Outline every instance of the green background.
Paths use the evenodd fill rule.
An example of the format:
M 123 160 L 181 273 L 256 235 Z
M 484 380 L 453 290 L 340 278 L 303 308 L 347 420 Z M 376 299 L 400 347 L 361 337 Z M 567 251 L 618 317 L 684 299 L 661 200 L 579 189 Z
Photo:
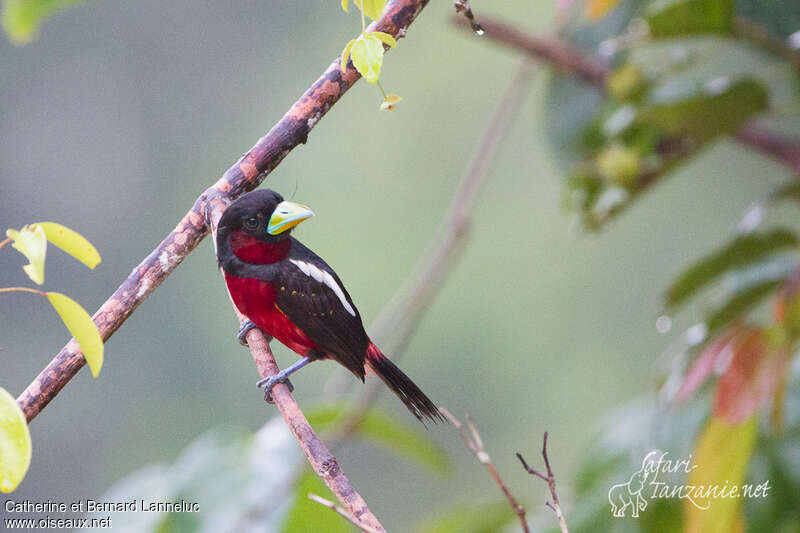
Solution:
M 662 290 L 683 267 L 729 235 L 753 197 L 764 196 L 789 173 L 727 141 L 719 142 L 658 186 L 598 236 L 571 229 L 571 217 L 559 209 L 564 171 L 547 139 L 548 73 L 538 78 L 492 168 L 476 209 L 467 249 L 416 332 L 400 365 L 433 399 L 458 415 L 471 412 L 497 465 L 516 494 L 537 512 L 547 488 L 520 470 L 514 451 L 535 459 L 545 429 L 551 433 L 551 458 L 567 502 L 575 464 L 607 411 L 655 389 L 657 357 L 678 333 L 660 336 L 653 325 L 662 308 Z M 66 292 L 92 312 L 173 227 L 197 196 L 273 125 L 359 30 L 358 15 L 345 16 L 337 2 L 125 2 L 104 0 L 64 11 L 46 23 L 37 42 L 19 49 L 0 39 L 0 226 L 17 228 L 28 222 L 52 219 L 82 232 L 99 248 L 104 260 L 93 273 L 51 247 L 45 289 Z M 312 207 L 317 215 L 295 233 L 339 272 L 367 323 L 376 316 L 427 248 L 517 61 L 515 54 L 453 28 L 451 2 L 432 2 L 385 60 L 382 83 L 405 99 L 394 113 L 378 112 L 379 92 L 359 82 L 268 179 L 267 185 Z M 258 377 L 249 354 L 234 341 L 237 324 L 215 263 L 212 244 L 207 238 L 106 344 L 106 364 L 98 381 L 83 370 L 31 425 L 34 453 L 31 470 L 12 499 L 68 501 L 98 497 L 115 481 L 144 464 L 171 460 L 199 434 L 214 427 L 257 429 L 274 414 L 253 385 Z M 427 433 L 454 458 L 454 474 L 443 478 L 366 445 L 350 444 L 337 454 L 345 471 L 390 531 L 406 531 L 452 504 L 496 501 L 500 495 L 450 427 L 434 427 Z M 63 324 L 45 302 L 27 294 L 6 294 L 0 300 L 0 384 L 17 396 L 68 339 Z M 551 30 L 551 2 L 508 1 L 480 7 L 540 33 Z M 314 406 L 335 365 L 319 362 L 293 379 L 301 406 Z M 26 285 L 22 257 L 9 249 L 0 254 L 0 286 Z M 415 425 L 398 400 L 386 395 L 379 406 Z M 692 323 L 692 310 L 679 314 L 673 333 Z M 296 355 L 276 346 L 279 363 L 288 365 Z

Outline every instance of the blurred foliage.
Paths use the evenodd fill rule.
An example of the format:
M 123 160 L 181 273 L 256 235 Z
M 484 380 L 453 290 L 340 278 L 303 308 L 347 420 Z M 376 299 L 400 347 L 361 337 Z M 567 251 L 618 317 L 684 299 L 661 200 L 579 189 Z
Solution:
M 214 432 L 201 436 L 184 451 L 174 464 L 148 466 L 127 476 L 101 497 L 101 501 L 128 501 L 133 498 L 157 502 L 196 502 L 199 506 L 199 512 L 116 513 L 111 516 L 115 529 L 121 527 L 123 531 L 135 531 L 164 533 L 188 531 L 281 531 L 285 533 L 303 533 L 313 531 L 352 531 L 353 527 L 330 509 L 308 499 L 308 493 L 314 493 L 331 500 L 336 499 L 316 474 L 303 467 L 304 461 L 302 453 L 280 417 L 275 417 L 253 436 L 243 432 Z M 441 450 L 416 431 L 409 430 L 383 413 L 371 411 L 355 432 L 356 436 L 392 452 L 414 460 L 432 472 L 442 473 L 448 471 L 448 459 Z M 333 427 L 343 412 L 341 406 L 308 410 L 308 418 L 317 430 Z M 487 523 L 483 515 L 480 523 Z
M 731 515 L 737 520 L 742 510 L 748 531 L 791 532 L 800 529 L 800 509 L 797 505 L 797 496 L 800 492 L 800 465 L 797 451 L 800 447 L 800 365 L 795 359 L 785 401 L 786 427 L 778 433 L 768 424 L 752 419 L 735 427 L 714 417 L 707 428 L 709 397 L 706 390 L 680 406 L 669 405 L 662 400 L 641 398 L 607 416 L 601 425 L 603 429 L 585 455 L 577 472 L 572 504 L 567 506 L 567 518 L 571 533 L 608 532 L 666 533 L 688 531 L 734 531 L 734 528 L 719 529 Z M 681 486 L 695 483 L 733 486 L 740 478 L 746 483 L 756 485 L 769 481 L 767 497 L 728 499 L 713 499 L 707 511 L 690 510 L 687 498 L 649 498 L 646 510 L 636 519 L 613 518 L 609 510 L 608 491 L 614 484 L 626 482 L 641 466 L 643 459 L 652 451 L 669 453 L 664 459 L 676 461 L 689 458 L 696 467 L 688 477 L 682 468 L 677 472 L 659 472 L 656 478 L 651 478 L 641 494 L 651 496 L 660 483 L 670 486 Z M 558 533 L 554 523 L 539 531 Z M 702 435 L 696 449 L 692 442 L 696 435 Z M 691 525 L 683 522 L 688 513 Z
M 563 76 L 555 77 L 550 90 L 550 121 L 553 133 L 553 143 L 572 172 L 565 186 L 565 206 L 577 213 L 586 228 L 597 229 L 656 182 L 701 152 L 702 148 L 717 138 L 731 133 L 743 123 L 768 111 L 774 94 L 786 94 L 785 82 L 766 71 L 743 74 L 734 63 L 728 67 L 729 71 L 711 69 L 714 55 L 732 48 L 749 49 L 755 44 L 734 30 L 737 13 L 731 0 L 670 0 L 654 2 L 639 2 L 631 0 L 614 8 L 601 20 L 576 20 L 565 33 L 574 44 L 587 50 L 597 48 L 617 67 L 609 74 L 602 94 L 596 87 L 581 86 Z M 787 6 L 787 17 L 800 19 L 800 6 Z M 710 43 L 709 39 L 726 40 L 725 50 Z M 798 112 L 797 97 L 790 103 Z M 792 71 L 787 62 L 783 68 Z
M 736 268 L 747 266 L 764 259 L 768 255 L 787 249 L 796 248 L 798 241 L 792 230 L 780 228 L 764 234 L 753 233 L 738 236 L 723 248 L 698 261 L 680 275 L 668 289 L 666 295 L 667 303 L 672 306 L 680 305 L 696 294 L 696 292 L 726 272 Z
M 0 389 L 0 492 L 12 492 L 23 479 L 31 462 L 32 446 L 29 430 L 25 416 L 16 403 L 15 398 L 1 386 Z
M 2 13 L 2 25 L 10 41 L 19 45 L 27 44 L 35 39 L 44 20 L 61 10 L 71 5 L 82 3 L 84 0 L 3 0 Z
M 308 498 L 308 494 L 312 493 L 323 497 L 331 501 L 336 501 L 335 497 L 320 478 L 313 472 L 307 469 L 304 473 L 299 476 L 295 483 L 295 492 L 294 501 L 281 529 L 282 533 L 293 533 L 323 531 L 333 533 L 351 533 L 359 530 L 333 511 Z
M 645 17 L 651 37 L 671 37 L 702 33 L 732 34 L 733 30 L 733 0 L 663 0 L 650 5 L 649 12 Z
M 585 19 L 574 21 L 566 33 L 571 42 L 588 52 L 596 50 L 614 65 L 602 88 L 582 86 L 562 76 L 555 77 L 550 89 L 552 141 L 570 174 L 565 185 L 565 207 L 576 213 L 584 227 L 595 231 L 681 165 L 701 155 L 703 148 L 755 118 L 770 128 L 779 124 L 772 110 L 778 104 L 782 112 L 800 113 L 795 66 L 785 58 L 792 53 L 782 40 L 800 28 L 800 4 L 785 5 L 757 0 L 662 0 L 602 4 Z M 774 192 L 769 201 L 757 199 L 729 240 L 690 264 L 666 290 L 666 307 L 671 313 L 713 286 L 717 293 L 716 303 L 704 313 L 704 321 L 687 331 L 665 382 L 659 407 L 623 415 L 637 421 L 645 432 L 654 425 L 660 426 L 649 446 L 680 458 L 692 454 L 697 467 L 690 474 L 676 475 L 672 483 L 709 486 L 739 486 L 757 479 L 744 473 L 762 459 L 767 445 L 786 439 L 785 445 L 797 447 L 797 416 L 787 422 L 789 405 L 798 400 L 797 363 L 794 380 L 789 384 L 789 369 L 796 354 L 800 328 L 798 241 L 793 228 L 756 229 L 776 200 L 800 198 L 800 188 L 795 180 Z M 621 437 L 617 453 L 592 451 L 578 474 L 574 508 L 567 513 L 572 531 L 797 531 L 798 506 L 765 498 L 711 498 L 708 510 L 679 499 L 653 499 L 636 522 L 612 519 L 606 495 L 610 486 L 629 477 L 647 452 L 635 435 L 620 428 L 620 417 L 608 423 Z M 743 71 L 738 64 L 713 61 L 715 55 L 758 48 L 787 75 L 775 77 L 773 69 Z M 773 303 L 773 318 L 761 324 L 752 320 L 770 297 Z M 773 454 L 769 479 L 793 477 L 779 470 L 783 460 Z M 800 495 L 794 478 L 778 490 Z M 798 128 L 782 127 L 781 132 L 799 138 Z M 759 30 L 758 37 L 740 29 L 742 25 Z M 717 376 L 713 394 L 704 385 Z M 770 407 L 770 417 L 758 416 Z
M 286 515 L 293 497 L 292 486 L 303 461 L 302 454 L 280 418 L 276 418 L 267 423 L 256 435 L 236 431 L 211 432 L 199 437 L 170 465 L 152 465 L 133 472 L 110 488 L 99 500 L 110 502 L 144 500 L 146 506 L 150 502 L 177 502 L 198 503 L 198 512 L 120 512 L 111 514 L 115 530 L 126 532 L 154 532 L 165 533 L 191 531 L 212 532 L 257 531 L 270 532 L 278 530 Z M 109 513 L 98 513 L 99 518 Z
M 358 436 L 372 443 L 377 444 L 398 455 L 414 460 L 420 465 L 434 472 L 445 474 L 450 471 L 449 459 L 443 450 L 432 442 L 426 435 L 420 433 L 416 428 L 412 430 L 397 420 L 392 419 L 379 411 L 371 410 L 364 417 L 355 431 Z M 310 423 L 319 430 L 335 427 L 336 423 L 341 421 L 341 417 L 346 411 L 344 405 L 332 405 L 310 410 L 306 413 Z
M 516 520 L 517 516 L 505 500 L 494 504 L 482 505 L 481 504 L 457 507 L 424 524 L 418 529 L 418 533 L 494 533 L 502 530 Z

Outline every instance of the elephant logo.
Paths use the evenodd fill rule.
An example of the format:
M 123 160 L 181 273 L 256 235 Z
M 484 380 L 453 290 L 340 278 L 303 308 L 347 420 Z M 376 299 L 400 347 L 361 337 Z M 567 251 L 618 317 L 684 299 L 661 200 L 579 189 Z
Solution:
M 648 477 L 655 473 L 650 457 L 655 452 L 652 452 L 644 458 L 641 468 L 632 475 L 628 482 L 615 485 L 611 487 L 608 493 L 608 500 L 611 505 L 612 513 L 614 517 L 625 517 L 626 508 L 631 507 L 631 516 L 638 519 L 639 511 L 644 511 L 647 506 L 647 500 L 641 495 Z

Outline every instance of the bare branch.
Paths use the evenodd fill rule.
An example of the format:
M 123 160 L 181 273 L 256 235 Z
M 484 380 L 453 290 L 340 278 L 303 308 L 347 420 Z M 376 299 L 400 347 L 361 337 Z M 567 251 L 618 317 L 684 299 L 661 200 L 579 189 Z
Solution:
M 547 483 L 552 497 L 552 504 L 549 500 L 544 504 L 548 507 L 555 513 L 562 533 L 569 533 L 564 515 L 561 509 L 556 489 L 556 482 L 555 477 L 550 465 L 547 450 L 547 443 L 548 433 L 544 432 L 542 454 L 546 469 L 547 475 L 545 476 L 528 465 L 521 454 L 517 451 L 516 455 L 525 470 L 530 474 L 538 477 Z
M 358 522 L 355 518 L 346 511 L 329 500 L 326 499 L 313 493 L 308 493 L 308 498 L 313 501 L 318 503 L 334 511 L 347 520 L 367 533 L 377 533 L 383 530 L 377 530 Z
M 358 524 L 365 524 L 364 531 L 375 531 L 386 533 L 381 524 L 368 508 L 366 503 L 350 482 L 340 467 L 337 459 L 320 440 L 308 422 L 302 411 L 293 398 L 286 383 L 281 383 L 272 388 L 272 397 L 281 415 L 303 450 L 312 468 L 337 497 L 351 516 L 357 517 Z M 264 334 L 257 328 L 252 328 L 247 335 L 247 342 L 259 373 L 264 378 L 278 373 L 279 369 Z M 245 317 L 240 316 L 240 321 Z
M 547 63 L 561 73 L 576 77 L 605 91 L 607 76 L 612 72 L 608 65 L 589 56 L 559 39 L 534 36 L 510 24 L 486 17 L 482 17 L 482 25 L 485 31 L 485 36 L 490 40 L 527 53 L 531 57 Z M 800 173 L 800 139 L 789 137 L 757 127 L 751 121 L 740 127 L 734 134 L 735 139 L 784 165 L 793 171 Z M 469 27 L 459 16 L 452 19 L 456 26 L 463 28 Z
M 466 425 L 463 424 L 443 406 L 438 409 L 458 430 L 466 446 L 481 464 L 485 466 L 494 480 L 500 488 L 512 508 L 518 517 L 524 532 L 529 533 L 530 530 L 525 517 L 526 512 L 524 508 L 513 496 L 494 465 L 484 445 L 480 435 L 469 414 L 465 415 Z

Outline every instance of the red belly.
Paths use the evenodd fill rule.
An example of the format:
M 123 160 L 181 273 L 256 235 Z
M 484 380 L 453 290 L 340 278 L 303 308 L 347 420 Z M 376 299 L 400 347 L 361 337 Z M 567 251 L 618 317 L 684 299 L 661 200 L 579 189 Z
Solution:
M 270 335 L 297 353 L 303 356 L 309 355 L 309 351 L 317 351 L 317 346 L 304 332 L 290 321 L 288 317 L 279 310 L 275 303 L 275 293 L 271 283 L 251 278 L 240 278 L 225 274 L 225 279 L 234 303 L 240 312 L 258 326 L 261 330 Z

